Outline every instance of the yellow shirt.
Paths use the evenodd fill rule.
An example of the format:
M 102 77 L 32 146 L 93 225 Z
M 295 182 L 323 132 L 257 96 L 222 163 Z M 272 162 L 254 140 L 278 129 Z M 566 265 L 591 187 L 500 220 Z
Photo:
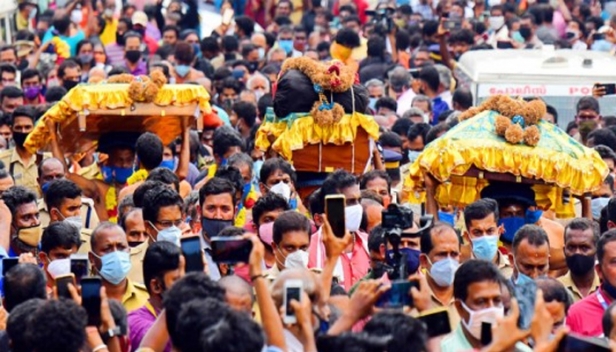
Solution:
M 506 279 L 510 279 L 513 273 L 513 268 L 507 256 L 503 255 L 500 251 L 497 251 L 497 262 L 498 268 L 501 273 L 505 278 Z M 471 252 L 471 256 L 476 259 L 475 255 Z
M 145 287 L 141 284 L 135 283 L 128 279 L 127 282 L 127 288 L 122 298 L 122 304 L 128 313 L 137 309 L 141 308 L 149 299 L 149 295 Z
M 34 192 L 39 199 L 42 195 L 37 181 L 38 177 L 37 155 L 32 155 L 29 161 L 22 161 L 17 153 L 15 147 L 7 150 L 0 152 L 0 159 L 4 164 L 6 169 L 12 176 L 16 185 L 23 186 Z M 41 160 L 51 157 L 51 153 L 43 153 Z
M 574 303 L 579 301 L 584 298 L 572 279 L 570 272 L 566 272 L 568 273 L 563 276 L 559 277 L 557 280 L 561 282 L 569 292 L 573 299 Z M 595 274 L 593 282 L 590 290 L 589 295 L 597 290 L 601 286 L 600 280 L 597 274 Z
M 131 269 L 127 277 L 132 281 L 140 284 L 144 284 L 143 269 L 143 260 L 149 244 L 147 240 L 145 242 L 135 247 L 131 247 L 130 251 Z
M 111 21 L 107 20 L 106 21 L 105 27 L 99 37 L 102 43 L 106 46 L 116 42 L 116 33 L 118 24 L 118 20 L 114 18 Z
M 92 163 L 91 165 L 84 167 L 80 168 L 77 173 L 87 179 L 93 180 L 99 178 L 101 175 L 100 169 L 97 163 Z
M 94 229 L 98 225 L 100 221 L 96 212 L 94 208 L 94 204 L 92 199 L 88 198 L 82 198 L 81 212 L 82 224 L 84 229 Z M 41 225 L 44 230 L 49 225 L 50 221 L 49 213 L 46 205 L 43 198 L 39 198 L 37 202 L 39 211 L 39 217 Z
M 80 236 L 81 244 L 79 248 L 77 253 L 80 254 L 88 254 L 91 250 L 91 238 L 92 230 L 83 228 L 80 232 Z

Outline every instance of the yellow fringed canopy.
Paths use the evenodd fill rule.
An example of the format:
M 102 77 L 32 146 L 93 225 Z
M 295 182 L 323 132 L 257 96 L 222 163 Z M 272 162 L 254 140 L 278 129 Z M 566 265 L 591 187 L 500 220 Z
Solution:
M 60 127 L 60 133 L 62 137 L 62 144 L 66 151 L 81 152 L 81 147 L 87 140 L 97 140 L 101 133 L 115 131 L 133 131 L 137 132 L 150 131 L 158 134 L 164 144 L 168 144 L 181 133 L 180 121 L 170 116 L 195 116 L 201 118 L 202 114 L 210 113 L 209 95 L 204 87 L 198 85 L 178 84 L 167 84 L 160 89 L 153 103 L 149 104 L 133 102 L 128 93 L 129 84 L 109 83 L 81 84 L 70 91 L 57 103 L 44 114 L 26 140 L 25 147 L 32 152 L 42 149 L 49 143 L 49 132 L 45 124 L 45 119 L 53 119 Z M 78 118 L 81 114 L 86 116 L 84 130 L 78 125 Z
M 480 178 L 465 176 L 471 168 L 490 172 L 510 174 L 517 177 L 543 182 L 534 186 L 537 205 L 544 210 L 554 207 L 560 214 L 571 214 L 571 209 L 563 205 L 562 190 L 567 188 L 572 195 L 581 195 L 598 189 L 609 171 L 607 166 L 597 152 L 584 146 L 569 136 L 555 125 L 542 121 L 537 125 L 542 135 L 538 145 L 533 147 L 522 144 L 512 145 L 496 134 L 494 124 L 497 113 L 493 111 L 484 111 L 471 118 L 460 123 L 438 139 L 428 145 L 410 168 L 410 175 L 404 182 L 404 188 L 410 202 L 416 202 L 424 190 L 424 174 L 428 173 L 441 183 L 436 190 L 435 197 L 437 202 L 442 205 L 450 204 L 463 207 L 478 199 L 481 189 L 487 185 L 488 181 Z
M 259 149 L 265 152 L 271 148 L 291 163 L 293 151 L 302 149 L 305 145 L 318 143 L 339 145 L 355 141 L 358 128 L 362 128 L 374 140 L 378 139 L 379 126 L 371 116 L 356 112 L 351 114 L 345 114 L 338 123 L 327 125 L 320 125 L 314 122 L 314 118 L 307 113 L 296 113 L 279 120 L 273 113 L 269 113 L 257 132 L 255 144 Z

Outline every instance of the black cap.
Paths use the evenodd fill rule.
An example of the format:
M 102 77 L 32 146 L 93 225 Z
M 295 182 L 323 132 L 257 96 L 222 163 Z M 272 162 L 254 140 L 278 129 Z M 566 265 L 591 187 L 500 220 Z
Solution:
M 536 206 L 535 197 L 535 193 L 530 184 L 492 181 L 488 186 L 482 189 L 481 194 L 481 198 L 490 198 L 495 200 L 498 202 L 509 200 L 517 201 L 528 207 L 529 206 Z

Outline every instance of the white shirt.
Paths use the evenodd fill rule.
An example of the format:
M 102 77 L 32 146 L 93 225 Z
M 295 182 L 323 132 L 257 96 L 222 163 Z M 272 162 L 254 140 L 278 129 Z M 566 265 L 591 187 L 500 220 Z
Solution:
M 397 103 L 397 112 L 396 110 L 397 115 L 402 116 L 405 112 L 411 108 L 412 102 L 414 98 L 416 95 L 413 91 L 412 89 L 409 89 L 405 92 L 398 98 Z
M 302 344 L 289 330 L 285 329 L 284 329 L 283 333 L 284 335 L 287 348 L 287 352 L 304 352 L 304 349 Z

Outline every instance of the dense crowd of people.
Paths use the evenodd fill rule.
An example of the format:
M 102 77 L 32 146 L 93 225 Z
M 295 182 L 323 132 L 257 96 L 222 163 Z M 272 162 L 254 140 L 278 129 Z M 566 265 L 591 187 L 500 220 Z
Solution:
M 481 190 L 480 199 L 463 208 L 441 203 L 437 221 L 425 226 L 421 204 L 409 204 L 409 190 L 403 186 L 411 165 L 428 145 L 459 123 L 458 117 L 476 103 L 469 88 L 456 83 L 455 69 L 461 56 L 471 50 L 530 50 L 548 46 L 613 53 L 616 43 L 616 9 L 610 1 L 494 1 L 438 0 L 385 1 L 365 0 L 313 1 L 287 0 L 212 1 L 19 0 L 13 42 L 0 45 L 0 294 L 0 351 L 24 352 L 129 351 L 307 351 L 560 351 L 569 336 L 591 337 L 590 343 L 605 346 L 616 340 L 616 202 L 614 195 L 616 156 L 616 116 L 602 116 L 598 102 L 607 92 L 601 87 L 576 102 L 574 120 L 563 128 L 570 137 L 599 153 L 610 173 L 592 196 L 592 219 L 583 218 L 579 209 L 569 219 L 558 219 L 552 211 L 541 211 L 530 184 L 493 182 Z M 379 125 L 378 149 L 385 165 L 359 175 L 334 169 L 307 199 L 300 196 L 297 172 L 291 163 L 256 147 L 256 132 L 272 108 L 277 82 L 286 59 L 304 56 L 317 61 L 336 60 L 351 68 L 370 96 L 367 112 Z M 160 70 L 169 84 L 198 84 L 207 90 L 212 111 L 201 117 L 206 123 L 200 132 L 185 118 L 179 136 L 166 146 L 155 132 L 130 133 L 121 129 L 106 131 L 83 153 L 65 149 L 58 121 L 42 116 L 70 91 L 81 83 L 102 84 L 118 74 L 148 75 Z M 87 257 L 87 276 L 101 279 L 99 315 L 85 310 L 86 293 L 78 277 L 64 287 L 59 282 L 73 271 L 73 260 Z M 247 262 L 219 262 L 211 242 L 214 237 L 241 239 L 252 244 Z M 327 215 L 326 200 L 335 194 L 344 196 L 344 236 L 335 235 Z M 394 207 L 414 210 L 406 228 L 398 228 L 399 243 L 393 245 L 391 225 L 383 223 L 383 214 Z M 203 270 L 193 270 L 180 242 L 195 237 L 203 250 Z M 45 151 L 34 152 L 24 144 L 36 125 L 47 129 L 50 142 Z M 405 287 L 404 307 L 382 308 L 401 282 L 413 284 Z M 558 126 L 558 106 L 549 106 L 543 119 Z M 299 297 L 287 299 L 288 286 L 300 282 Z M 203 13 L 220 14 L 220 24 L 204 23 Z M 538 288 L 525 296 L 524 287 Z M 402 262 L 404 277 L 397 275 Z

